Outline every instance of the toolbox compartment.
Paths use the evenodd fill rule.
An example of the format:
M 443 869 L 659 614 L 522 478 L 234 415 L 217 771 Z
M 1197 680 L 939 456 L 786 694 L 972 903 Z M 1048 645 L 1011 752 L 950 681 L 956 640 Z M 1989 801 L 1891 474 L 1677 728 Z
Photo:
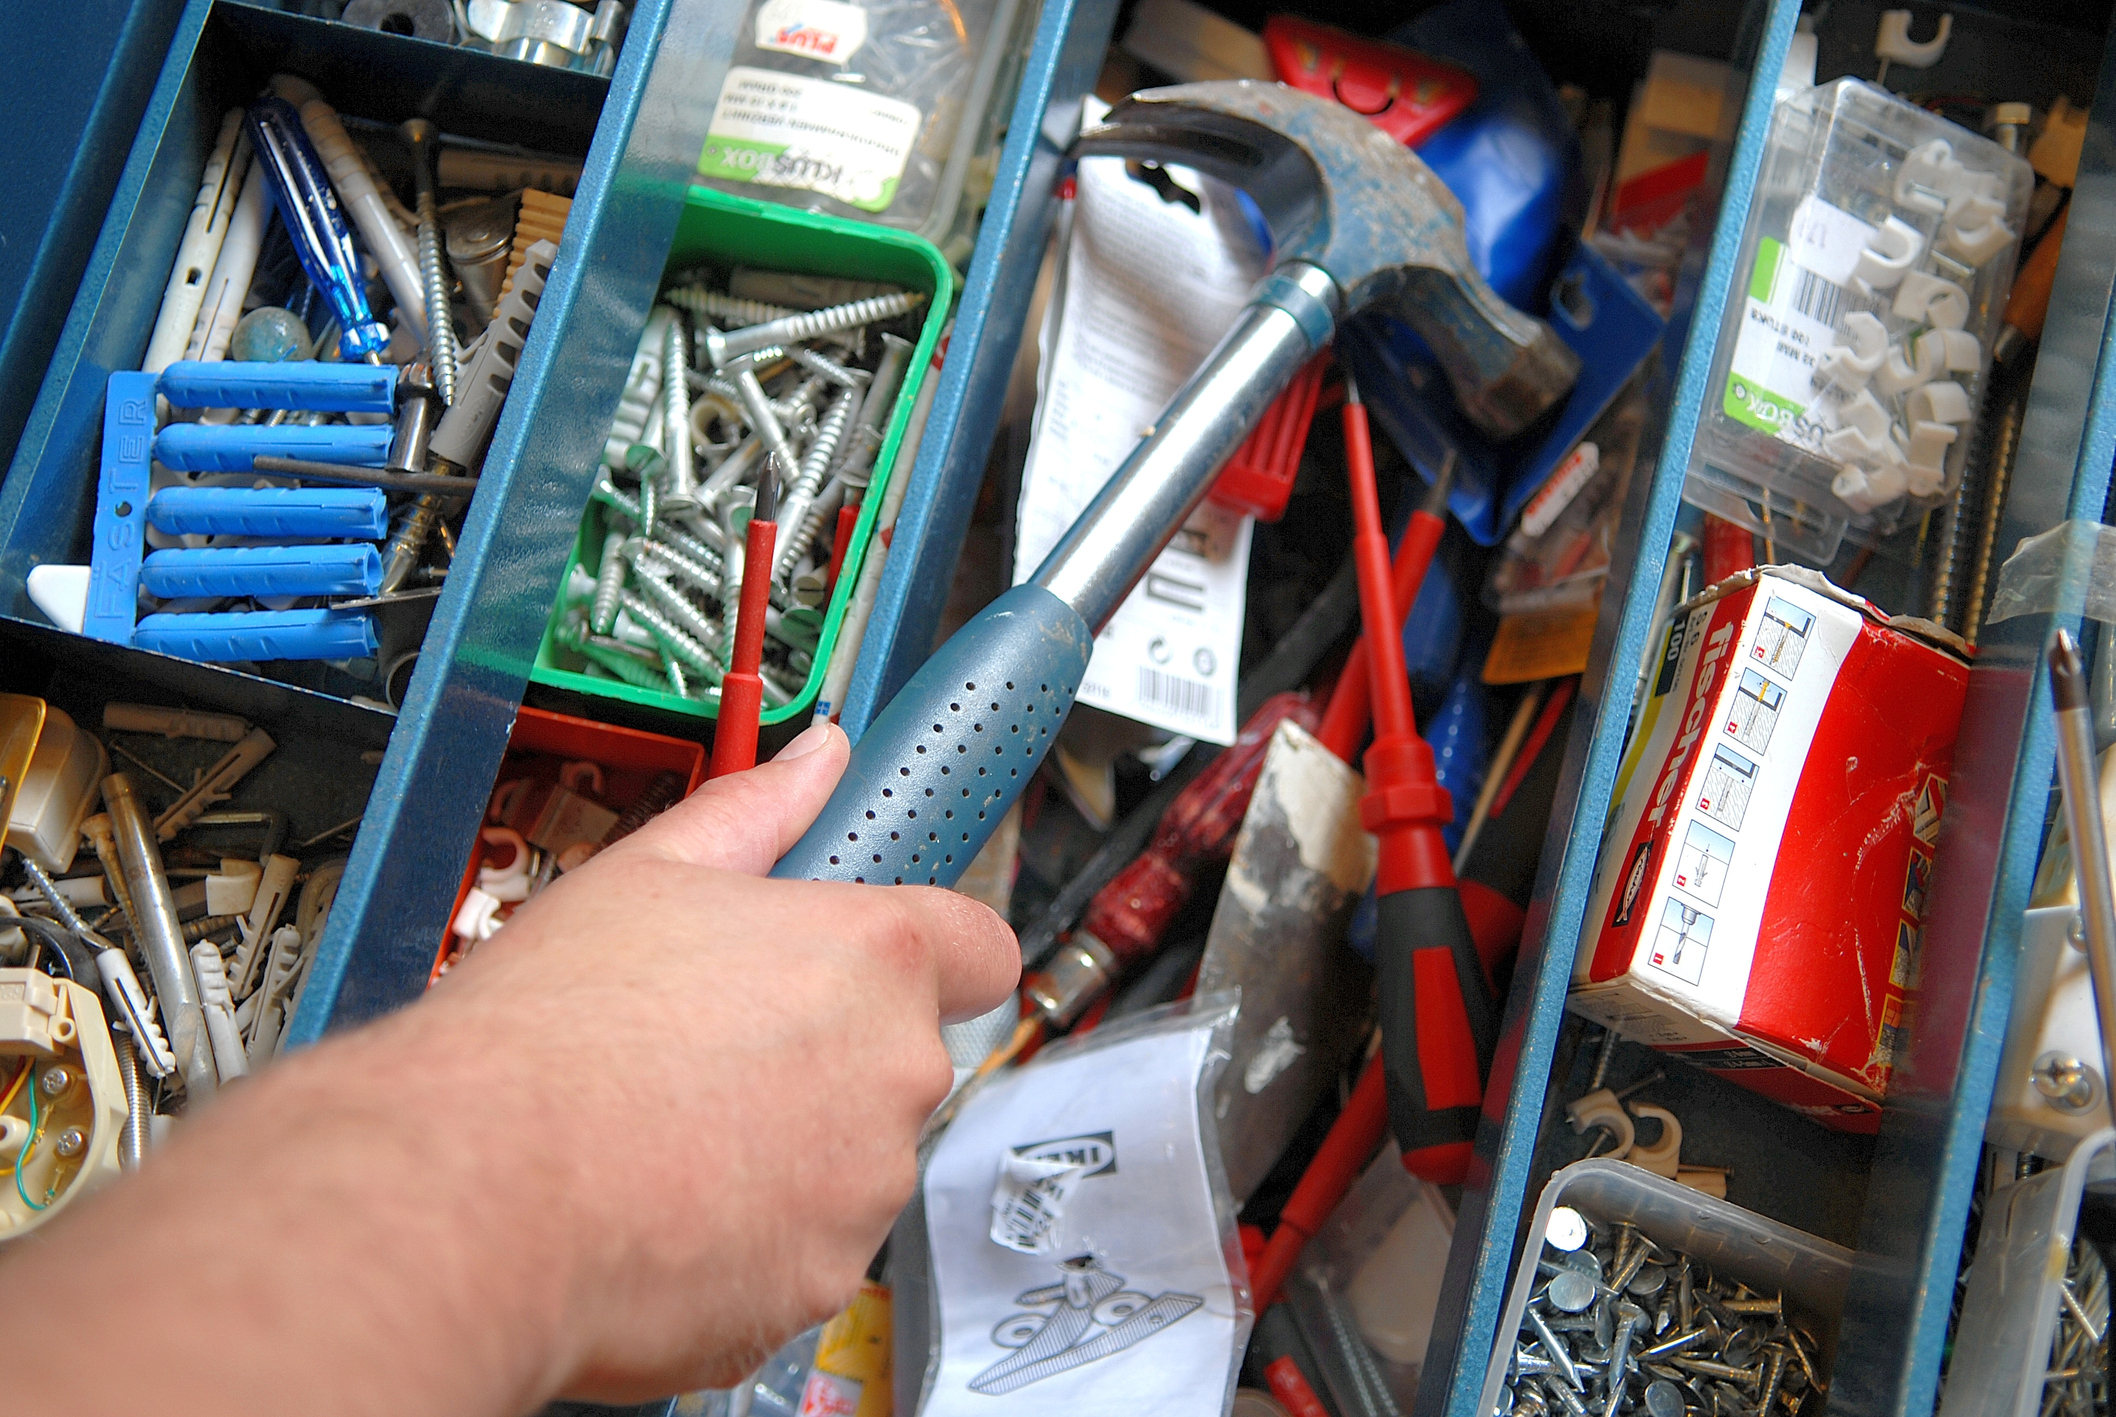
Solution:
M 641 0 L 611 79 L 551 70 L 229 0 L 189 0 L 0 492 L 0 675 L 9 689 L 171 701 L 240 713 L 315 751 L 325 772 L 349 746 L 386 748 L 345 878 L 290 1034 L 299 1043 L 400 1005 L 423 987 L 526 685 L 565 671 L 536 661 L 555 592 L 578 535 L 602 440 L 671 246 L 688 240 L 687 184 L 743 6 L 665 1 Z M 81 558 L 94 485 L 104 378 L 138 363 L 220 113 L 282 67 L 311 77 L 346 114 L 429 115 L 444 129 L 587 155 L 566 235 L 411 686 L 395 719 L 325 692 L 67 636 L 40 623 L 20 592 L 29 565 Z M 1830 1412 L 1921 1415 L 1932 1409 L 1986 1110 L 2010 1007 L 2015 944 L 2040 843 L 2054 747 L 2039 651 L 2053 625 L 2078 626 L 2085 571 L 2074 563 L 2067 604 L 1989 627 L 1970 685 L 1925 942 L 1923 993 L 1902 1075 L 1873 1142 L 1840 1137 L 1676 1067 L 1657 1099 L 1722 1121 L 1693 1128 L 1701 1144 L 1732 1159 L 1742 1205 L 1851 1251 Z M 1561 1115 L 1587 1075 L 1586 1028 L 1564 1012 L 1566 990 L 1644 647 L 1771 107 L 1798 0 L 1754 0 L 1742 29 L 1751 83 L 1710 248 L 1696 252 L 1688 318 L 1670 328 L 1671 408 L 1653 475 L 1635 478 L 1578 707 L 1416 1408 L 1421 1417 L 1483 1417 L 1477 1407 L 1509 1288 L 1544 1180 L 1580 1152 Z M 842 721 L 855 737 L 929 649 L 983 470 L 1037 272 L 1064 148 L 1111 34 L 1116 0 L 1046 0 L 1037 23 L 918 458 L 889 474 L 911 479 Z M 2095 110 L 1999 543 L 2104 514 L 2116 423 L 2116 103 Z M 2035 50 L 2062 43 L 2075 70 L 2109 22 L 2105 6 L 1958 15 L 1951 64 L 1988 65 L 2039 105 L 2050 96 Z M 1596 30 L 1608 12 L 1540 2 L 1516 7 L 1533 46 L 1572 45 L 1575 66 L 1651 43 L 1649 28 Z M 1837 5 L 1823 28 L 1821 78 L 1865 72 L 1877 7 Z M 2116 95 L 2116 44 L 2099 62 L 2099 91 Z M 1891 567 L 1876 560 L 1871 593 L 1886 600 Z
M 805 721 L 811 713 L 832 654 L 890 481 L 897 475 L 896 454 L 950 312 L 955 274 L 937 248 L 921 237 L 886 227 L 798 210 L 692 186 L 668 258 L 668 268 L 744 266 L 887 282 L 928 296 L 918 338 L 890 414 L 868 488 L 826 610 L 811 669 L 800 693 L 790 703 L 763 711 L 760 721 L 766 726 Z M 704 702 L 583 673 L 584 661 L 556 643 L 557 611 L 539 641 L 531 683 L 695 719 L 717 717 L 718 701 Z M 562 588 L 576 566 L 596 572 L 604 539 L 602 503 L 590 502 L 559 580 Z

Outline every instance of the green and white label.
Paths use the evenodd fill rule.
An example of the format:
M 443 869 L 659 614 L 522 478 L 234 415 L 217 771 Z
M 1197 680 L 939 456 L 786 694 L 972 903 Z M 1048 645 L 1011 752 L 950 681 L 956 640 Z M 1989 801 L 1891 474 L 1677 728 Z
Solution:
M 1809 413 L 1818 400 L 1816 369 L 1822 353 L 1835 342 L 1837 326 L 1845 312 L 1865 306 L 1845 287 L 1851 271 L 1874 229 L 1865 222 L 1811 195 L 1796 210 L 1785 242 L 1768 237 L 1760 240 L 1723 396 L 1722 409 L 1729 418 L 1819 453 L 1824 426 Z
M 882 212 L 890 206 L 922 120 L 920 109 L 906 102 L 869 94 L 855 87 L 745 66 L 731 68 L 716 107 L 697 169 L 705 177 L 817 192 L 870 212 Z

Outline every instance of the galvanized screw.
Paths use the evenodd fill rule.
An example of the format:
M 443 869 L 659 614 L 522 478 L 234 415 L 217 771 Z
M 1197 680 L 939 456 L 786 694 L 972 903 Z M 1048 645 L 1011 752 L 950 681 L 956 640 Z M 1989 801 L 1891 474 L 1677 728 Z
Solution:
M 54 1146 L 54 1151 L 58 1157 L 69 1159 L 79 1155 L 86 1147 L 86 1135 L 79 1128 L 69 1128 L 59 1134 Z

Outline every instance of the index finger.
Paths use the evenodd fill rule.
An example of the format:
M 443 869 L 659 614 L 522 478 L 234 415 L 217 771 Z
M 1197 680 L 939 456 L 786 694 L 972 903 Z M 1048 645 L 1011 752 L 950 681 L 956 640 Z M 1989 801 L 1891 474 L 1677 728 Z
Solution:
M 925 947 L 933 967 L 941 1023 L 957 1022 L 992 1011 L 1008 998 L 1022 974 L 1018 940 L 1003 919 L 981 902 L 947 889 L 922 886 L 863 886 L 851 888 L 898 912 L 901 926 Z

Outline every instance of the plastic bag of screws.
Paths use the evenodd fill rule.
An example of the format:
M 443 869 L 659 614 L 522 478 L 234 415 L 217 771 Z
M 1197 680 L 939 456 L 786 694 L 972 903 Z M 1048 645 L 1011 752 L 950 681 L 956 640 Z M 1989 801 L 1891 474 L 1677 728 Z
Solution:
M 735 637 L 745 529 L 768 473 L 778 525 L 761 672 L 767 708 L 791 704 L 811 675 L 828 600 L 912 354 L 925 295 L 882 287 L 760 272 L 740 271 L 739 286 L 794 303 L 727 294 L 724 284 L 695 271 L 672 278 L 649 319 L 610 430 L 589 516 L 600 541 L 576 566 L 565 590 L 553 640 L 604 676 L 702 703 L 714 703 Z
M 1852 1254 L 1840 1247 L 1617 1161 L 1589 1160 L 1557 1172 L 1545 1190 L 1501 1325 L 1503 1339 L 1488 1366 L 1482 1412 L 1537 1417 L 1632 1412 L 1651 1417 L 1793 1417 L 1822 1410 Z

